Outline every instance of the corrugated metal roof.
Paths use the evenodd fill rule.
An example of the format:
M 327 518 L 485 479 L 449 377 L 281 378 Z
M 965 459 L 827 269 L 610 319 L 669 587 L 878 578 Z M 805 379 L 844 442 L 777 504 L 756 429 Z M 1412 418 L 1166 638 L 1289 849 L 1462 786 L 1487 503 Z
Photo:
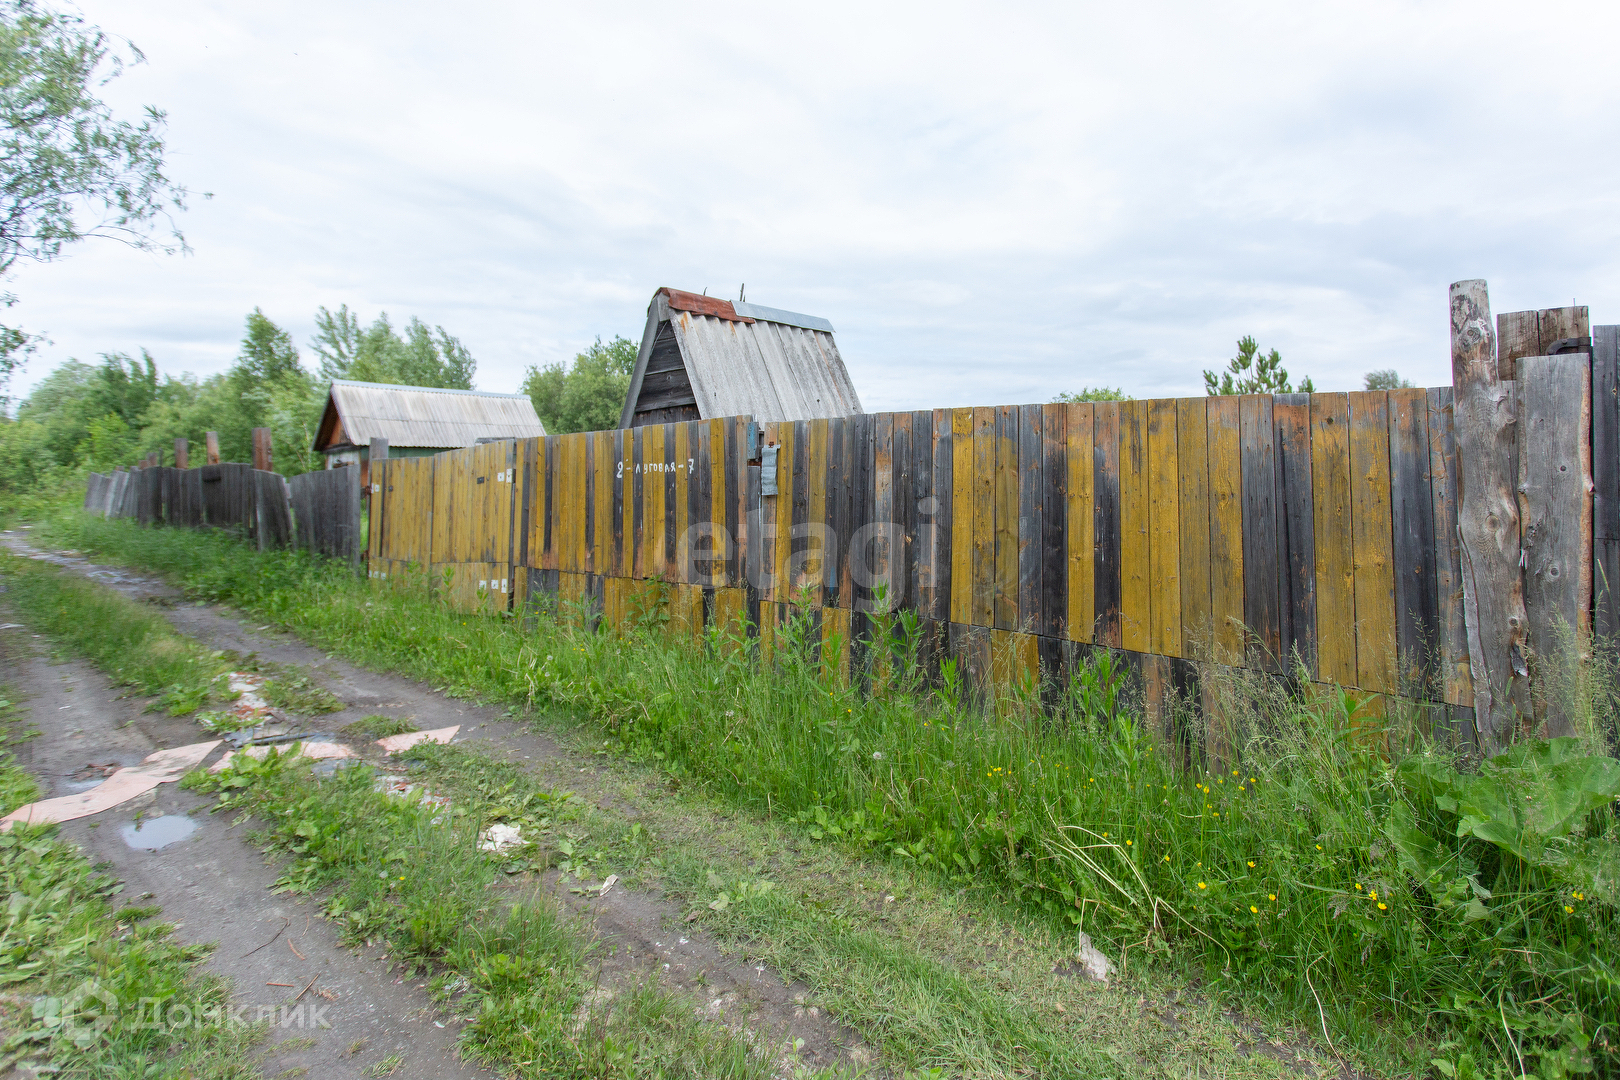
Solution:
M 334 380 L 313 449 L 319 451 L 342 445 L 368 446 L 372 437 L 386 438 L 393 447 L 456 448 L 473 445 L 479 438 L 529 438 L 546 434 L 527 394 L 507 394 Z
M 662 288 L 654 297 L 647 330 L 622 424 L 634 423 L 634 408 L 653 339 L 662 320 L 672 323 L 701 418 L 750 414 L 757 422 L 841 417 L 863 412 L 827 320 L 758 305 L 730 302 Z

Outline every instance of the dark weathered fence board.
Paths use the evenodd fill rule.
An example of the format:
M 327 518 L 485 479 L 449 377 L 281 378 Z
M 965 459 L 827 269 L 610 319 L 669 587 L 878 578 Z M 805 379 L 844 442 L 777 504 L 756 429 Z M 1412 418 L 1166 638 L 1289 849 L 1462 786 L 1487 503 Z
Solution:
M 1250 665 L 1280 671 L 1283 661 L 1280 599 L 1278 593 L 1278 571 L 1284 561 L 1278 542 L 1276 497 L 1277 488 L 1273 401 L 1270 395 L 1247 395 L 1239 399 L 1241 468 L 1243 564 L 1245 568 L 1244 621 L 1248 631 L 1247 654 Z
M 1287 665 L 1301 664 L 1313 679 L 1318 677 L 1315 575 L 1314 501 L 1309 394 L 1277 395 L 1272 411 L 1275 442 L 1277 533 L 1280 556 L 1277 571 L 1282 656 Z
M 1582 352 L 1556 356 L 1519 358 L 1517 397 L 1520 437 L 1518 490 L 1524 554 L 1524 602 L 1528 622 L 1527 648 L 1543 670 L 1566 661 L 1576 645 L 1575 633 L 1586 629 L 1586 607 L 1591 588 L 1585 552 L 1590 550 L 1591 510 L 1585 484 L 1590 471 L 1590 427 L 1586 412 L 1590 383 L 1590 362 Z M 1554 734 L 1569 734 L 1570 717 L 1556 703 L 1543 714 Z
M 1611 642 L 1620 637 L 1620 325 L 1593 326 L 1592 382 L 1593 544 L 1593 633 L 1598 639 Z
M 1438 679 L 1441 636 L 1435 542 L 1434 505 L 1431 484 L 1432 465 L 1428 433 L 1428 400 L 1424 390 L 1401 389 L 1389 391 L 1389 416 L 1391 508 L 1398 672 L 1404 694 L 1424 700 L 1441 696 Z

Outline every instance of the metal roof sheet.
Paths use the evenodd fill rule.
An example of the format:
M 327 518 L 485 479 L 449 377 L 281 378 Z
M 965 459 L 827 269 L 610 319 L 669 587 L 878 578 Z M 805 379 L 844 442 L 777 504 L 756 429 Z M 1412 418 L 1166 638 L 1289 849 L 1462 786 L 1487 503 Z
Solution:
M 314 449 L 323 450 L 336 445 L 366 446 L 373 437 L 387 438 L 392 447 L 456 448 L 473 445 L 479 438 L 529 438 L 546 434 L 528 395 L 434 388 L 333 380 Z
M 663 288 L 654 294 L 645 338 L 621 424 L 630 425 L 653 340 L 662 321 L 672 323 L 701 418 L 748 415 L 761 422 L 841 417 L 864 412 L 826 320 L 753 304 L 728 302 Z

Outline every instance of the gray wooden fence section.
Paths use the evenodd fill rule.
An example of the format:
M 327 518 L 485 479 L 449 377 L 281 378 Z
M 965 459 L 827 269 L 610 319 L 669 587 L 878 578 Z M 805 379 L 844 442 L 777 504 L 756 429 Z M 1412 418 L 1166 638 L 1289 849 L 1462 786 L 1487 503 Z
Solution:
M 305 473 L 289 480 L 293 518 L 296 524 L 296 545 L 302 548 L 346 560 L 358 566 L 364 546 L 361 541 L 361 486 L 360 469 L 351 467 Z
M 346 560 L 357 566 L 362 552 L 360 469 L 346 468 L 310 473 L 291 479 L 244 464 L 224 463 L 189 469 L 158 467 L 89 475 L 84 509 L 108 518 L 133 518 L 141 524 L 234 529 L 257 543 L 261 550 L 293 545 Z

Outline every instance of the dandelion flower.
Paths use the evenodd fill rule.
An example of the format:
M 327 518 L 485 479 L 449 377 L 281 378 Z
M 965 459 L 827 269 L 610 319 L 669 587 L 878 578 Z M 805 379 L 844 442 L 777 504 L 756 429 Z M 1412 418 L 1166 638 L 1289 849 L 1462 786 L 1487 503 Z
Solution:
M 1250 908 L 1251 913 L 1258 914 L 1259 910 L 1257 906 L 1251 905 Z
M 1238 776 L 1239 774 L 1238 770 L 1233 770 L 1232 773 L 1233 776 Z

